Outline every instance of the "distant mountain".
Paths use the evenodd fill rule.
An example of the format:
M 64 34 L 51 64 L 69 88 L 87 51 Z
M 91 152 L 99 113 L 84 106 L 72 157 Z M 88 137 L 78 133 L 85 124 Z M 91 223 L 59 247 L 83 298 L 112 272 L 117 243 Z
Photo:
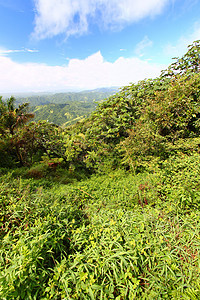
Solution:
M 35 115 L 35 121 L 46 120 L 53 123 L 58 125 L 67 126 L 75 123 L 78 121 L 82 120 L 90 115 L 92 111 L 94 111 L 99 103 L 104 101 L 110 96 L 114 94 L 118 91 L 118 88 L 100 88 L 100 89 L 78 92 L 59 93 L 53 94 L 43 94 L 37 95 L 18 98 L 16 102 L 19 104 L 26 102 L 30 103 L 31 110 Z
M 103 88 L 92 90 L 77 92 L 58 93 L 52 94 L 44 94 L 46 93 L 35 95 L 29 95 L 25 97 L 15 96 L 18 104 L 26 102 L 30 103 L 30 106 L 42 105 L 51 103 L 60 104 L 67 103 L 70 101 L 87 101 L 92 102 L 96 101 L 103 100 L 114 94 L 119 91 L 117 87 L 113 87 L 111 88 Z

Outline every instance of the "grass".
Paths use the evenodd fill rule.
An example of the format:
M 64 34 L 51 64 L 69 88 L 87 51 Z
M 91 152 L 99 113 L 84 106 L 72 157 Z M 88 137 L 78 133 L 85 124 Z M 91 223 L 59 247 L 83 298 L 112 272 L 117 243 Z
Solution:
M 0 299 L 115 299 L 119 300 L 132 299 L 198 299 L 200 291 L 199 266 L 200 233 L 199 194 L 200 160 L 199 155 L 195 155 L 180 157 L 163 162 L 154 172 L 134 175 L 122 170 L 103 175 L 94 175 L 87 179 L 70 181 L 64 180 L 64 170 L 59 171 L 62 176 L 53 181 L 43 178 L 21 178 L 17 172 L 10 173 L 3 170 L 1 175 L 0 198 L 1 213 L 0 218 L 1 228 L 0 269 Z M 71 175 L 66 172 L 66 178 Z

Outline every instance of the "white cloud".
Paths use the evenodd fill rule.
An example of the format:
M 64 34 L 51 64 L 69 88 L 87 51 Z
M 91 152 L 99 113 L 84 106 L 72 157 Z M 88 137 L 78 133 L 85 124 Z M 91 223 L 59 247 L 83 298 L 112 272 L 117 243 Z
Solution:
M 119 57 L 116 61 L 112 63 L 105 61 L 100 51 L 83 60 L 77 59 L 71 59 L 67 66 L 50 66 L 43 64 L 30 63 L 22 64 L 17 63 L 5 56 L 0 56 L 0 93 L 13 92 L 25 92 L 56 91 L 61 91 L 71 89 L 90 89 L 99 87 L 118 86 L 123 86 L 133 82 L 147 78 L 158 76 L 160 74 L 160 70 L 166 67 L 166 66 L 157 65 L 150 62 L 144 61 L 136 57 L 130 58 Z
M 143 56 L 144 54 L 145 49 L 150 47 L 154 44 L 153 43 L 148 37 L 149 36 L 145 36 L 142 41 L 141 41 L 137 44 L 135 49 L 135 53 L 140 56 Z
M 87 32 L 91 21 L 96 23 L 100 26 L 114 28 L 118 27 L 120 28 L 129 23 L 136 22 L 146 17 L 152 17 L 162 12 L 167 3 L 172 0 L 93 0 L 34 0 L 36 9 L 35 24 L 35 30 L 34 28 L 33 36 L 38 39 L 42 39 L 55 36 L 62 33 L 66 34 L 67 37 L 74 34 L 78 34 L 80 35 Z
M 198 22 L 194 24 L 194 26 L 190 32 L 185 33 L 185 35 L 180 37 L 177 42 L 178 43 L 173 44 L 169 43 L 164 47 L 164 54 L 168 56 L 169 57 L 180 57 L 184 55 L 187 51 L 187 46 L 191 44 L 196 40 L 199 40 L 200 38 L 200 23 Z
M 28 52 L 33 53 L 40 52 L 38 50 L 34 49 L 29 49 L 25 48 L 24 52 Z
M 8 49 L 0 48 L 0 56 L 7 55 L 11 54 L 12 53 L 29 52 L 31 53 L 35 52 L 39 52 L 39 51 L 34 49 L 30 49 L 24 48 L 19 50 L 13 49 Z

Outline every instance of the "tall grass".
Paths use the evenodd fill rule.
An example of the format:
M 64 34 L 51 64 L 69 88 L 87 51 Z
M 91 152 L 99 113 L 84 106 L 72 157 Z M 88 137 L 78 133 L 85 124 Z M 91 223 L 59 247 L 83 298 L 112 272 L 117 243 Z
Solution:
M 1 237 L 0 260 L 0 299 L 115 299 L 119 300 L 132 299 L 198 299 L 200 293 L 199 264 L 199 236 L 200 232 L 199 195 L 199 156 L 195 154 L 163 162 L 154 172 L 133 175 L 122 170 L 116 171 L 106 175 L 97 175 L 85 180 L 68 184 L 59 183 L 43 179 L 28 179 L 16 178 L 16 174 L 8 173 L 1 176 L 0 197 L 1 211 L 0 215 Z

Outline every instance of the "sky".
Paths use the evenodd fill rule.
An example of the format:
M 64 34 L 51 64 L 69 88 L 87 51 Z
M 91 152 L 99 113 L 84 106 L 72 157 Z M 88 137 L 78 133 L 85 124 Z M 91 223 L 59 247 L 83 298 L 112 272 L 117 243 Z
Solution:
M 154 78 L 160 75 L 160 71 L 166 68 L 171 63 L 173 57 L 182 56 L 187 50 L 187 46 L 196 40 L 200 39 L 200 1 L 196 0 L 0 0 L 0 95 L 7 93 L 17 93 L 26 92 L 30 93 L 51 92 L 62 92 L 84 90 L 106 87 L 121 87 L 148 78 Z

